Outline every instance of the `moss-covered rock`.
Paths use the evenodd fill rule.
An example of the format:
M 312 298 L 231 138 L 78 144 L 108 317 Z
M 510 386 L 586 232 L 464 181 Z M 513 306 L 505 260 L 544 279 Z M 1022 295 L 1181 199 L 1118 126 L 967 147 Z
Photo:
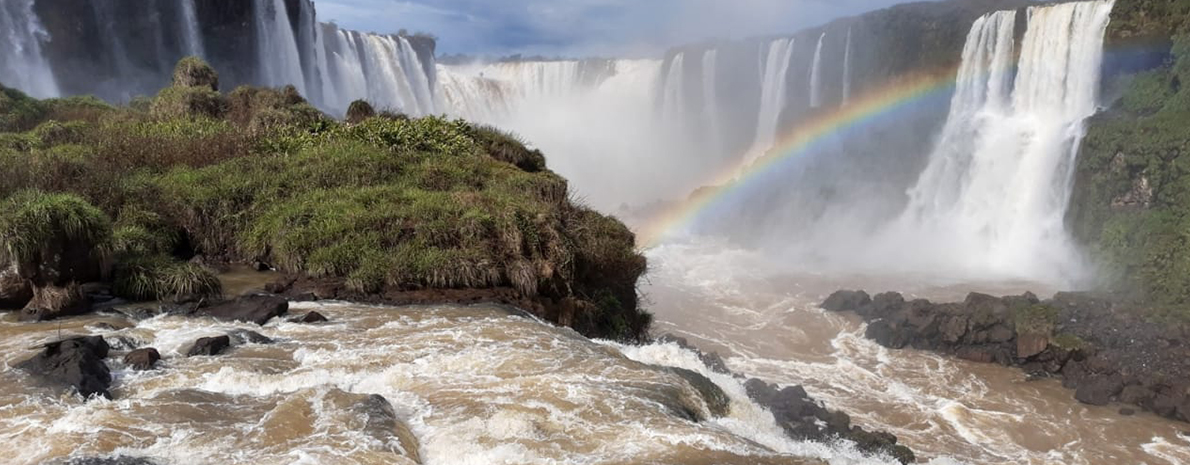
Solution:
M 361 122 L 376 115 L 376 111 L 371 104 L 364 100 L 356 100 L 351 102 L 346 113 L 346 121 L 353 124 Z

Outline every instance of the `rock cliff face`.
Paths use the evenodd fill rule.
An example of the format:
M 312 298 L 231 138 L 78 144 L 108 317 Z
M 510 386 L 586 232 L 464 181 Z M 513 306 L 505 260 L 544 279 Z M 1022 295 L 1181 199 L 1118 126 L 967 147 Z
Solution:
M 972 361 L 1019 367 L 1033 377 L 1059 376 L 1080 402 L 1095 405 L 1107 405 L 1114 402 L 1133 405 L 1168 418 L 1190 421 L 1190 349 L 1185 343 L 1190 334 L 1185 325 L 1154 322 L 1131 305 L 1088 294 L 1059 293 L 1052 299 L 1043 301 L 1031 294 L 1001 298 L 973 293 L 962 303 L 935 304 L 925 300 L 906 301 L 899 293 L 885 293 L 872 297 L 861 291 L 840 291 L 829 297 L 822 305 L 825 310 L 854 312 L 868 322 L 867 337 L 886 347 L 900 349 L 909 347 L 948 354 Z

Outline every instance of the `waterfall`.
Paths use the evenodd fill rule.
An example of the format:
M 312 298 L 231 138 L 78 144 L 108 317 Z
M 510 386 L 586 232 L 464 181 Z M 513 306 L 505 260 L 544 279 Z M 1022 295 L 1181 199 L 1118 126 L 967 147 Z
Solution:
M 849 26 L 848 32 L 846 37 L 843 64 L 843 98 L 842 102 L 844 106 L 850 102 L 852 83 L 851 59 L 852 37 L 852 30 Z
M 704 106 L 703 111 L 706 121 L 705 131 L 709 140 L 709 145 L 713 151 L 719 151 L 723 149 L 719 112 L 717 83 L 717 64 L 718 52 L 714 48 L 705 52 L 702 59 L 702 94 Z
M 416 104 L 416 114 L 421 115 L 435 113 L 433 82 L 431 78 L 427 73 L 411 43 L 404 37 L 399 37 L 398 42 L 403 70 L 405 70 L 406 80 L 412 88 Z
M 821 106 L 821 65 L 823 45 L 826 33 L 825 32 L 820 35 L 817 43 L 812 63 L 810 79 L 810 104 L 811 108 L 817 108 Z
M 749 157 L 754 159 L 762 155 L 769 149 L 776 138 L 781 114 L 785 107 L 787 88 L 787 75 L 793 51 L 794 39 L 776 39 L 769 44 L 766 53 L 761 65 L 762 86 L 758 122 L 756 128 L 756 137 Z
M 305 96 L 305 80 L 297 41 L 283 0 L 254 0 L 254 15 L 256 19 L 257 48 L 262 74 L 261 78 L 263 85 L 276 86 L 293 85 Z
M 1097 1 L 1029 7 L 1028 24 L 1020 49 L 1015 79 L 1011 70 L 1015 44 L 1013 40 L 1015 12 L 992 13 L 977 20 L 968 35 L 950 115 L 928 164 L 915 187 L 909 190 L 910 204 L 902 219 L 914 234 L 927 233 L 933 249 L 952 262 L 957 254 L 965 268 L 1029 277 L 1070 270 L 1077 262 L 1063 222 L 1071 187 L 1073 163 L 1084 131 L 1083 122 L 1096 111 L 1103 38 L 1114 1 Z
M 674 56 L 669 65 L 665 79 L 662 85 L 662 115 L 666 118 L 673 120 L 678 121 L 685 117 L 685 110 L 684 53 L 680 52 Z
M 50 39 L 33 10 L 34 0 L 4 0 L 0 5 L 0 84 L 20 89 L 35 97 L 44 98 L 57 96 L 59 92 L 56 82 L 49 64 L 42 54 L 42 42 Z
M 184 33 L 182 37 L 186 54 L 193 56 L 204 56 L 205 54 L 203 41 L 197 17 L 194 0 L 180 0 L 180 9 L 182 28 Z

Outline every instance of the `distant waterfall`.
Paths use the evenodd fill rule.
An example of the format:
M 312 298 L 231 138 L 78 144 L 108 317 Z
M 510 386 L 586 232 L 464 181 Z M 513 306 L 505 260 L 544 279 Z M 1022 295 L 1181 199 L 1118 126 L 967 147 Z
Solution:
M 301 93 L 305 95 L 305 78 L 302 67 L 297 41 L 283 0 L 254 0 L 258 45 L 257 49 L 261 67 L 263 84 L 270 86 L 294 85 Z
M 819 37 L 813 58 L 810 77 L 810 104 L 811 108 L 817 108 L 821 106 L 821 93 L 822 91 L 821 74 L 822 54 L 824 41 L 826 34 L 824 31 Z
M 1031 7 L 1028 11 L 1028 26 L 1019 51 L 1015 81 L 1012 75 L 1014 12 L 993 13 L 976 20 L 967 39 L 950 116 L 918 184 L 909 191 L 910 205 L 902 219 L 912 231 L 926 231 L 938 253 L 965 261 L 967 267 L 1014 274 L 1051 273 L 1074 260 L 1063 222 L 1072 180 L 1072 167 L 1084 130 L 1082 122 L 1096 111 L 1103 38 L 1114 1 L 1108 0 Z
M 680 52 L 674 56 L 669 65 L 662 87 L 662 116 L 679 121 L 686 117 L 685 104 L 685 87 L 684 54 Z
M 205 55 L 204 46 L 196 11 L 194 0 L 180 0 L 180 9 L 185 51 L 189 55 L 201 57 Z
M 750 157 L 755 158 L 760 156 L 771 147 L 779 130 L 779 120 L 786 103 L 787 83 L 787 76 L 793 51 L 794 40 L 790 38 L 773 40 L 767 47 L 767 51 L 762 62 L 761 71 L 762 81 L 760 107 L 755 140 Z
M 843 64 L 843 93 L 842 102 L 844 106 L 850 102 L 852 82 L 851 58 L 852 40 L 852 30 L 850 27 L 846 37 Z
M 717 152 L 723 149 L 722 137 L 720 133 L 722 129 L 720 122 L 718 99 L 718 50 L 710 49 L 705 52 L 702 59 L 702 87 L 703 113 L 705 120 L 705 129 L 711 148 Z
M 42 42 L 50 39 L 33 11 L 34 0 L 4 0 L 0 5 L 0 84 L 20 89 L 36 97 L 53 97 L 58 95 L 59 91 L 49 64 L 41 53 Z

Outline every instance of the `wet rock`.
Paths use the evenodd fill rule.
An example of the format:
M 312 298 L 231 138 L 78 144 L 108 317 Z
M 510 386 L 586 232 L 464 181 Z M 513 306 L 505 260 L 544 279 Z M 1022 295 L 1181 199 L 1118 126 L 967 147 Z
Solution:
M 907 347 L 913 341 L 913 332 L 905 327 L 907 326 L 891 319 L 883 319 L 870 322 L 865 332 L 865 336 L 883 346 L 890 348 L 899 349 Z
M 666 367 L 665 369 L 685 379 L 699 394 L 705 402 L 712 417 L 716 418 L 726 416 L 729 412 L 730 408 L 730 399 L 727 395 L 720 387 L 707 377 L 697 372 L 683 368 L 673 367 Z
M 263 262 L 257 261 L 252 264 L 252 269 L 256 271 L 261 272 L 271 271 L 272 267 L 268 264 Z
M 128 353 L 123 359 L 124 364 L 135 370 L 144 371 L 152 369 L 161 358 L 159 352 L 154 348 L 148 348 L 138 349 Z
M 1155 397 L 1155 393 L 1151 389 L 1138 385 L 1128 385 L 1120 392 L 1119 397 L 1120 402 L 1136 405 L 1143 405 L 1149 402 Z
M 54 384 L 72 387 L 84 397 L 96 395 L 110 398 L 109 387 L 112 381 L 109 369 L 103 360 L 108 356 L 109 346 L 102 336 L 89 336 L 63 340 L 44 345 L 42 351 L 32 358 L 18 364 L 17 367 Z
M 398 417 L 391 405 L 383 396 L 374 394 L 363 396 L 335 390 L 328 395 L 328 399 L 334 404 L 352 412 L 354 418 L 350 425 L 363 432 L 381 444 L 399 444 L 402 454 L 410 458 L 416 463 L 420 463 L 420 444 L 410 428 L 402 421 Z
M 91 310 L 91 304 L 89 300 L 83 293 L 79 285 L 71 283 L 61 286 L 47 286 L 34 289 L 33 297 L 22 310 L 21 319 L 25 321 L 45 321 L 67 316 L 81 315 L 87 313 Z
M 1114 396 L 1122 391 L 1123 387 L 1123 383 L 1118 377 L 1104 376 L 1100 376 L 1091 379 L 1079 385 L 1076 390 L 1075 397 L 1078 401 L 1087 404 L 1100 406 L 1109 404 Z
M 689 343 L 687 339 L 670 334 L 665 334 L 657 339 L 657 342 L 664 343 L 674 343 L 683 349 L 695 352 L 703 363 L 714 372 L 722 374 L 731 374 L 731 372 L 722 358 L 717 352 L 705 352 L 695 347 Z
M 206 337 L 198 339 L 188 351 L 186 356 L 213 356 L 221 353 L 230 346 L 231 340 L 229 336 L 225 335 L 216 337 Z
M 235 330 L 228 333 L 228 335 L 236 344 L 262 344 L 264 345 L 276 343 L 274 340 L 257 332 L 248 330 L 244 330 Z
M 1026 359 L 1042 353 L 1049 345 L 1050 340 L 1048 334 L 1032 333 L 1018 335 L 1016 344 L 1017 358 Z
M 293 323 L 303 323 L 308 324 L 325 322 L 329 321 L 325 316 L 318 312 L 314 311 L 310 311 L 303 316 L 290 319 L 289 321 Z
M 838 312 L 847 311 L 855 311 L 870 304 L 871 300 L 870 296 L 864 291 L 852 291 L 840 290 L 831 295 L 822 303 L 821 308 L 830 311 Z
M 141 341 L 127 336 L 108 336 L 109 343 L 109 347 L 114 350 L 121 351 L 129 351 L 136 350 L 142 343 Z
M 1118 413 L 1123 416 L 1130 416 L 1135 415 L 1136 412 L 1137 411 L 1131 408 L 1124 407 L 1119 410 Z
M 288 310 L 288 301 L 278 296 L 272 295 L 249 295 L 198 310 L 200 314 L 211 316 L 220 320 L 250 322 L 263 325 L 273 318 L 285 315 Z
M 0 310 L 15 310 L 22 309 L 33 298 L 33 288 L 28 280 L 20 277 L 15 266 L 11 266 L 4 268 L 0 268 Z
M 901 294 L 893 292 L 888 292 L 879 294 L 872 298 L 871 304 L 867 312 L 874 316 L 879 316 L 889 314 L 899 310 L 904 306 L 906 302 Z M 862 300 L 862 297 L 858 300 Z

